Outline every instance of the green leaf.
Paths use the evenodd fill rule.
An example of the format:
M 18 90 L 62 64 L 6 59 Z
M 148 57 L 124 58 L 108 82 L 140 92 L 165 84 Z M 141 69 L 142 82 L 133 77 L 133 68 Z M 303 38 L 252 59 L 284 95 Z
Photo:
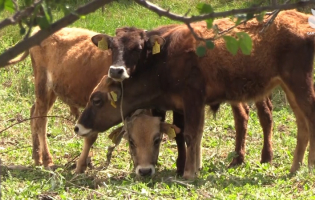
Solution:
M 253 18 L 254 16 L 255 15 L 251 13 L 247 13 L 246 15 L 246 19 L 249 20 Z
M 214 48 L 214 44 L 211 40 L 207 40 L 206 43 L 206 47 L 209 49 L 213 49 Z
M 237 33 L 237 35 L 239 39 L 239 45 L 243 53 L 243 54 L 248 55 L 250 55 L 252 48 L 252 41 L 251 37 L 246 33 L 244 32 L 241 32 Z
M 260 14 L 256 15 L 256 19 L 260 22 L 262 22 L 266 12 L 261 12 L 263 13 L 258 13 Z
M 45 16 L 46 20 L 50 23 L 52 22 L 52 16 L 48 7 L 45 1 L 41 4 L 41 5 L 43 9 Z
M 235 21 L 235 25 L 239 25 L 241 23 L 242 19 L 241 18 L 237 18 L 236 23 Z
M 36 20 L 37 21 L 39 26 L 40 26 L 41 29 L 47 29 L 49 26 L 50 25 L 46 17 L 40 16 L 41 17 L 37 17 Z
M 4 0 L 4 9 L 10 12 L 14 12 L 15 11 L 15 7 L 12 0 Z
M 206 52 L 206 48 L 203 46 L 199 46 L 198 48 L 197 46 L 196 53 L 199 57 L 200 57 L 204 56 Z
M 209 29 L 211 29 L 212 28 L 214 19 L 212 18 L 206 20 L 208 30 Z
M 229 51 L 234 55 L 236 55 L 238 48 L 239 45 L 237 40 L 234 38 L 230 36 L 223 36 L 224 39 L 226 43 L 226 46 L 228 50 Z
M 198 3 L 196 7 L 200 14 L 205 14 L 212 13 L 213 11 L 213 7 L 212 9 L 211 5 L 204 3 Z

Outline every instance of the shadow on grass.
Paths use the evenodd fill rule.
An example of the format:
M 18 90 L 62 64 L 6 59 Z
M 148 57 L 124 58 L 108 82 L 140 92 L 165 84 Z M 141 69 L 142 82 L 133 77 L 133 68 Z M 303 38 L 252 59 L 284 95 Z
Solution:
M 202 171 L 200 178 L 190 181 L 191 180 L 186 180 L 176 174 L 176 169 L 168 169 L 158 170 L 156 174 L 152 177 L 137 177 L 135 173 L 131 171 L 115 170 L 115 173 L 110 173 L 114 170 L 105 170 L 89 169 L 83 174 L 75 174 L 72 169 L 61 166 L 54 171 L 49 171 L 38 167 L 15 165 L 9 166 L 1 166 L 1 178 L 4 183 L 7 179 L 11 179 L 13 178 L 21 181 L 40 182 L 45 180 L 47 185 L 53 176 L 63 180 L 64 187 L 70 187 L 86 189 L 95 189 L 109 185 L 113 185 L 119 188 L 129 190 L 125 186 L 129 186 L 138 182 L 142 182 L 148 186 L 146 187 L 154 188 L 155 184 L 160 183 L 165 183 L 170 187 L 173 185 L 180 185 L 187 188 L 198 188 L 206 184 L 206 183 L 215 186 L 219 191 L 231 185 L 237 187 L 241 187 L 247 185 L 255 185 L 259 186 L 264 185 L 272 185 L 278 180 L 286 180 L 292 178 L 295 174 L 288 174 L 276 177 L 272 176 L 269 176 L 262 172 L 261 173 L 257 173 L 249 177 L 240 177 L 224 172 L 220 172 L 220 169 L 216 170 L 213 172 Z

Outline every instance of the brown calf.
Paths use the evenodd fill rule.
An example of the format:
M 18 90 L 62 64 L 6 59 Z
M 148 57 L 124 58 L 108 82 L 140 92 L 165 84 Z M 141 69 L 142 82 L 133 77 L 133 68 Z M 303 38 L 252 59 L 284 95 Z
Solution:
M 46 39 L 37 46 L 32 47 L 29 52 L 25 52 L 22 58 L 11 61 L 11 64 L 25 58 L 30 53 L 35 81 L 35 103 L 31 109 L 31 117 L 46 116 L 54 103 L 57 97 L 70 106 L 71 112 L 76 118 L 80 115 L 78 108 L 85 106 L 90 94 L 95 86 L 100 80 L 107 73 L 112 61 L 111 51 L 101 51 L 91 42 L 90 38 L 98 33 L 80 28 L 63 28 Z M 43 165 L 48 168 L 53 165 L 52 157 L 49 151 L 46 132 L 47 124 L 47 118 L 35 118 L 31 120 L 31 128 L 33 143 L 33 157 L 36 165 Z M 85 138 L 85 140 L 92 141 L 96 141 L 97 133 L 89 138 Z
M 195 49 L 201 43 L 195 40 L 190 31 L 185 25 L 178 26 L 163 34 L 156 31 L 145 32 L 141 30 L 132 31 L 110 40 L 113 53 L 113 64 L 118 63 L 129 71 L 136 69 L 132 77 L 124 81 L 123 105 L 124 113 L 128 114 L 138 108 L 160 107 L 166 109 L 175 110 L 184 114 L 185 126 L 184 133 L 187 146 L 187 155 L 184 173 L 184 178 L 193 178 L 201 165 L 200 146 L 202 135 L 205 105 L 226 102 L 233 104 L 240 102 L 261 100 L 269 94 L 278 84 L 284 89 L 291 107 L 296 116 L 298 129 L 297 134 L 297 142 L 291 172 L 295 172 L 302 162 L 308 141 L 310 140 L 309 167 L 313 167 L 315 163 L 315 105 L 315 97 L 312 80 L 314 51 L 314 37 L 306 33 L 314 31 L 308 24 L 308 15 L 290 10 L 280 12 L 272 25 L 264 32 L 260 34 L 263 24 L 254 19 L 234 29 L 230 34 L 235 36 L 238 31 L 246 31 L 253 40 L 253 48 L 250 56 L 246 56 L 239 51 L 235 57 L 227 50 L 223 39 L 216 40 L 214 50 L 208 50 L 205 56 L 200 58 L 195 53 Z M 100 83 L 91 95 L 90 101 L 77 122 L 91 130 L 102 131 L 119 122 L 119 112 L 112 108 L 106 98 L 108 91 L 114 91 L 121 97 L 120 83 L 108 82 L 105 76 L 103 88 Z M 192 25 L 198 35 L 206 38 L 215 36 L 212 30 L 208 30 L 205 21 Z M 223 31 L 235 24 L 229 19 L 219 19 L 213 22 Z M 157 41 L 162 47 L 160 53 L 152 54 L 152 49 Z M 101 100 L 101 103 L 95 104 L 95 100 Z M 104 35 L 102 37 L 106 39 L 109 37 Z M 118 76 L 114 80 L 120 80 Z M 268 21 L 265 17 L 264 22 Z
M 126 131 L 124 137 L 129 143 L 129 148 L 130 152 L 134 165 L 136 174 L 142 176 L 153 175 L 155 172 L 155 167 L 154 167 L 157 163 L 159 152 L 159 150 L 163 134 L 168 132 L 172 129 L 174 130 L 174 134 L 180 133 L 180 129 L 176 126 L 163 122 L 161 122 L 161 118 L 153 116 L 150 110 L 140 110 L 135 111 L 130 118 L 126 118 L 125 121 Z
M 70 110 L 77 120 L 80 113 L 78 109 L 85 106 L 88 101 L 89 96 L 95 86 L 100 80 L 107 73 L 112 61 L 111 51 L 101 51 L 92 43 L 90 38 L 98 33 L 89 30 L 78 28 L 63 28 L 46 39 L 39 45 L 32 48 L 20 57 L 10 61 L 10 65 L 16 63 L 26 58 L 30 53 L 34 72 L 35 84 L 35 103 L 31 109 L 31 117 L 34 117 L 31 121 L 31 128 L 33 144 L 33 158 L 37 166 L 42 164 L 46 167 L 53 167 L 52 157 L 49 151 L 46 134 L 47 118 L 36 118 L 35 117 L 46 116 L 58 96 L 64 103 L 70 106 Z M 91 146 L 97 140 L 98 132 L 85 138 L 84 144 L 82 153 L 77 163 L 76 172 L 83 172 L 87 166 L 86 160 Z M 176 140 L 178 147 L 178 157 L 177 164 L 183 166 L 185 162 L 185 146 L 183 136 L 178 136 Z M 183 127 L 181 118 L 177 114 L 173 114 L 174 121 L 179 127 Z M 153 109 L 153 115 L 164 117 L 165 113 L 159 113 Z M 33 34 L 39 30 L 36 28 Z

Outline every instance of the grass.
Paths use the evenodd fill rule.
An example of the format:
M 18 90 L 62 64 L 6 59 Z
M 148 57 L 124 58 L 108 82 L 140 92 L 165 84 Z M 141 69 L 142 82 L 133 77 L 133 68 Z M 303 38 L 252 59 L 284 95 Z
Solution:
M 175 176 L 176 143 L 172 140 L 167 140 L 162 143 L 157 172 L 153 178 L 138 179 L 132 171 L 133 166 L 130 159 L 127 145 L 125 140 L 114 152 L 109 169 L 95 169 L 105 165 L 107 148 L 111 143 L 107 136 L 109 132 L 101 134 L 94 146 L 92 153 L 92 161 L 95 168 L 87 170 L 86 174 L 76 175 L 69 168 L 81 151 L 83 140 L 73 133 L 73 123 L 59 118 L 49 118 L 48 130 L 50 147 L 55 164 L 62 166 L 53 172 L 47 171 L 41 167 L 35 167 L 31 158 L 31 137 L 29 121 L 17 125 L 0 134 L 0 153 L 2 162 L 1 177 L 1 189 L 2 199 L 315 199 L 315 175 L 309 172 L 305 164 L 294 176 L 289 174 L 296 142 L 296 131 L 295 118 L 289 107 L 284 100 L 284 95 L 279 89 L 273 93 L 273 101 L 274 109 L 273 113 L 274 125 L 273 132 L 274 160 L 272 165 L 259 163 L 263 137 L 255 107 L 251 106 L 250 117 L 248 127 L 246 162 L 237 168 L 226 168 L 233 157 L 235 131 L 231 108 L 226 103 L 222 106 L 215 120 L 208 114 L 205 122 L 203 142 L 203 168 L 198 179 L 194 181 L 186 181 L 179 177 Z M 14 123 L 19 119 L 25 119 L 29 117 L 29 112 L 34 100 L 34 87 L 30 59 L 26 60 L 16 65 L 0 70 L 0 130 Z M 160 18 L 155 14 L 129 1 L 125 0 L 113 3 L 107 6 L 104 13 L 99 10 L 78 21 L 71 26 L 81 27 L 113 35 L 116 28 L 123 26 L 133 26 L 150 29 L 160 25 L 175 23 L 164 17 Z M 196 14 L 195 5 L 200 1 L 194 0 L 156 0 L 152 2 L 177 13 L 184 13 L 191 7 L 191 14 Z M 21 38 L 18 27 L 9 27 L 0 31 L 0 52 L 18 42 Z M 220 11 L 248 6 L 251 1 L 247 0 L 212 0 L 207 2 L 211 2 L 216 11 Z M 69 116 L 68 107 L 58 99 L 49 115 Z M 54 11 L 55 20 L 63 16 L 62 12 Z M 10 14 L 1 12 L 0 19 Z M 74 1 L 74 7 L 82 1 Z M 168 120 L 172 121 L 169 115 Z

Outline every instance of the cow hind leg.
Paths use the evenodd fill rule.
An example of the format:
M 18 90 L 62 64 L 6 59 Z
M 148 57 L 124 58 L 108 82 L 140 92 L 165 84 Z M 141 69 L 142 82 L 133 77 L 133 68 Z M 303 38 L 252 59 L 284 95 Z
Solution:
M 255 102 L 259 119 L 263 130 L 264 140 L 263 147 L 261 155 L 261 163 L 271 163 L 273 158 L 272 141 L 272 126 L 273 128 L 272 119 L 272 105 L 270 100 L 268 97 L 261 101 Z
M 96 140 L 98 136 L 98 133 L 84 138 L 84 140 L 83 149 L 79 158 L 77 162 L 75 172 L 78 173 L 84 173 L 85 169 L 86 171 L 87 165 L 88 165 L 87 160 L 89 153 L 90 150 L 92 145 L 93 145 Z
M 305 113 L 300 107 L 298 100 L 297 102 L 298 97 L 286 86 L 284 85 L 282 86 L 286 93 L 287 98 L 296 118 L 297 130 L 297 142 L 296 147 L 294 153 L 293 162 L 291 167 L 290 172 L 296 172 L 300 167 L 300 166 L 303 162 L 303 160 L 305 152 L 309 139 L 309 130 L 307 120 Z M 305 101 L 307 99 L 301 100 L 303 99 L 299 100 Z
M 37 133 L 32 131 L 32 157 L 34 160 L 36 166 L 41 165 L 42 165 L 42 159 L 40 149 L 40 145 L 38 135 Z M 30 111 L 31 123 L 31 127 L 33 123 L 32 117 L 34 116 L 35 104 L 32 105 L 34 106 L 32 106 Z
M 43 116 L 47 116 L 47 115 L 49 111 L 56 99 L 56 95 L 51 91 L 47 91 L 49 90 L 45 88 L 44 90 L 41 90 L 41 93 L 37 92 L 35 104 L 33 106 L 31 110 L 33 119 L 31 119 L 31 129 L 33 141 L 33 157 L 35 161 L 35 164 L 41 164 L 41 159 L 42 161 L 44 166 L 47 167 L 51 167 L 53 164 L 52 157 L 49 151 L 47 136 L 47 117 L 40 117 Z M 39 151 L 38 148 L 38 142 L 39 144 Z
M 235 151 L 237 155 L 237 156 L 233 158 L 232 162 L 230 163 L 229 167 L 231 167 L 239 165 L 244 162 L 245 152 L 245 143 L 247 130 L 248 116 L 248 107 L 245 103 L 243 106 L 240 102 L 239 104 L 233 105 L 232 104 L 232 109 L 234 117 L 234 120 L 236 132 L 236 138 Z

